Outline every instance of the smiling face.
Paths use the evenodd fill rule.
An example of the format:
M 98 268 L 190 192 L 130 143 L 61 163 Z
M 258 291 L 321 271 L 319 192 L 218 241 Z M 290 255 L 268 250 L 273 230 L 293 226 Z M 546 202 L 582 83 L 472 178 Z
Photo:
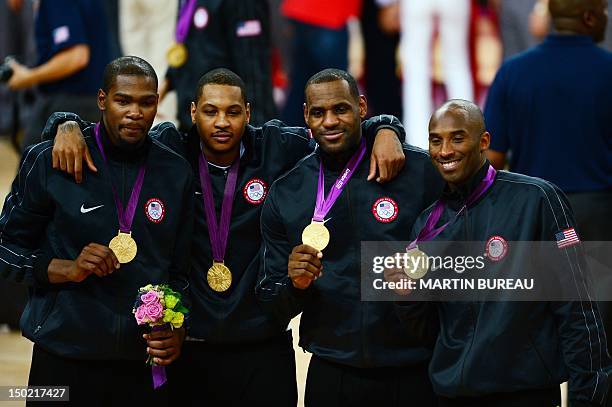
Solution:
M 151 78 L 143 75 L 118 75 L 107 93 L 100 89 L 98 93 L 98 107 L 102 112 L 104 125 L 113 144 L 119 146 L 127 144 L 134 145 L 141 141 L 147 134 L 151 127 L 157 111 L 158 98 L 156 82 Z
M 469 111 L 459 107 L 450 106 L 445 108 L 444 107 L 435 112 L 431 119 L 429 127 L 429 149 L 431 160 L 447 183 L 452 187 L 462 184 L 479 170 L 484 161 L 484 152 L 489 147 L 490 137 L 488 132 L 484 131 L 484 124 L 475 117 L 471 117 Z
M 208 160 L 220 165 L 230 165 L 239 154 L 241 139 L 250 117 L 250 108 L 248 102 L 246 105 L 240 87 L 236 86 L 215 84 L 205 84 L 196 103 L 192 103 L 191 110 L 192 121 L 196 126 L 204 148 L 204 152 Z
M 361 120 L 365 117 L 367 110 L 366 100 L 362 95 L 357 99 L 351 94 L 349 84 L 344 80 L 334 80 L 336 81 L 310 84 L 306 90 L 306 103 L 304 107 L 304 116 L 307 124 L 317 142 L 327 154 L 341 156 L 352 151 L 359 144 L 361 137 Z

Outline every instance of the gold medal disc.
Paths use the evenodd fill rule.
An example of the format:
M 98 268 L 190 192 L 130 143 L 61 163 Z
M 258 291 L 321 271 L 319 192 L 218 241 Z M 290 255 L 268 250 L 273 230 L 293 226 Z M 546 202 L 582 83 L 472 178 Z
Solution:
M 120 263 L 123 264 L 128 263 L 134 259 L 137 253 L 137 244 L 131 236 L 131 232 L 125 233 L 119 231 L 117 236 L 114 237 L 110 242 L 108 246 L 114 253 Z
M 188 54 L 187 49 L 185 45 L 181 43 L 174 43 L 168 50 L 166 54 L 167 61 L 170 67 L 174 68 L 178 68 L 185 64 L 187 60 Z
M 231 272 L 227 266 L 222 263 L 218 262 L 213 262 L 213 265 L 209 269 L 207 273 L 207 281 L 209 286 L 215 291 L 219 292 L 223 292 L 227 290 L 231 285 L 232 280 L 232 276 Z
M 321 251 L 329 244 L 330 238 L 330 234 L 323 222 L 313 221 L 302 231 L 302 240 L 303 244 L 308 245 L 316 249 L 316 250 Z
M 404 268 L 404 273 L 410 278 L 414 280 L 418 280 L 426 275 L 429 269 L 428 260 L 428 256 L 422 251 L 415 247 L 415 248 L 408 250 L 406 258 L 407 262 Z

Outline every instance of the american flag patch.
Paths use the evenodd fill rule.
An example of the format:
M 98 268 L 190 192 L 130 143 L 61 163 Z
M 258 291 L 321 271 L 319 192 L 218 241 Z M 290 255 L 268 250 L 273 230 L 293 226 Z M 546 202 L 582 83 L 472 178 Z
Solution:
M 68 26 L 62 26 L 53 30 L 53 40 L 55 45 L 56 45 L 60 44 L 69 40 L 70 36 L 70 31 Z
M 555 240 L 556 238 L 558 248 L 563 248 L 571 246 L 579 243 L 580 241 L 578 236 L 574 228 L 570 228 L 559 232 L 555 236 Z
M 243 21 L 238 23 L 236 31 L 236 35 L 239 37 L 245 37 L 256 36 L 260 34 L 262 30 L 261 27 L 261 22 L 258 20 L 249 20 Z

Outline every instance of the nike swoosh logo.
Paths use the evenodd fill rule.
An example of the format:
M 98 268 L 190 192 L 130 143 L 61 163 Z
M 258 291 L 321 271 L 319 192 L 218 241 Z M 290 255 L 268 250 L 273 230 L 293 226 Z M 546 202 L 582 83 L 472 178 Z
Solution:
M 100 208 L 104 206 L 105 205 L 101 205 L 89 208 L 85 208 L 83 203 L 80 209 L 80 212 L 83 214 L 87 213 Z
M 196 190 L 195 194 L 198 195 L 202 195 L 202 192 L 197 192 Z

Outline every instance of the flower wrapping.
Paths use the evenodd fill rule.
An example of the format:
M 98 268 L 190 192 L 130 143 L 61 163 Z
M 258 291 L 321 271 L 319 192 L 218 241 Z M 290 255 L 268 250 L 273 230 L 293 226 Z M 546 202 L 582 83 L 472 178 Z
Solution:
M 182 327 L 184 322 L 185 316 L 188 312 L 187 308 L 181 303 L 181 295 L 165 284 L 157 285 L 149 284 L 139 289 L 136 301 L 133 308 L 133 313 L 138 325 L 148 325 L 153 331 L 166 329 L 168 326 L 172 329 L 177 329 Z M 150 355 L 146 362 L 152 366 L 153 387 L 156 389 L 168 381 L 167 380 L 164 366 L 155 365 Z

